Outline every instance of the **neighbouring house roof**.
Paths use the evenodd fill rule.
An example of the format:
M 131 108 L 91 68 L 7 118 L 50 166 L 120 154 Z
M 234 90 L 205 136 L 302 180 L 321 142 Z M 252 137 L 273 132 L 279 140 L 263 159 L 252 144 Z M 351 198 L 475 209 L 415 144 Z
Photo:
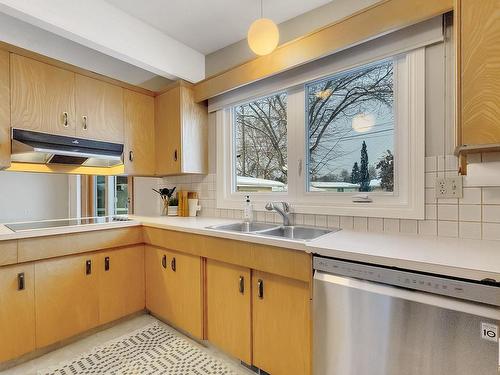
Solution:
M 285 184 L 279 181 L 276 181 L 258 178 L 249 177 L 241 176 L 237 176 L 237 186 L 257 187 L 284 188 L 287 186 Z

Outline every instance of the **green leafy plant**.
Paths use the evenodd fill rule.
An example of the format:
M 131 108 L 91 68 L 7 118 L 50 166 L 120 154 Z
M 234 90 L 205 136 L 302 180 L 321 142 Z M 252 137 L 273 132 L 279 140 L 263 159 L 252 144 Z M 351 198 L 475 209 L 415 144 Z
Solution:
M 171 197 L 169 200 L 169 205 L 172 206 L 178 206 L 178 198 L 176 197 Z

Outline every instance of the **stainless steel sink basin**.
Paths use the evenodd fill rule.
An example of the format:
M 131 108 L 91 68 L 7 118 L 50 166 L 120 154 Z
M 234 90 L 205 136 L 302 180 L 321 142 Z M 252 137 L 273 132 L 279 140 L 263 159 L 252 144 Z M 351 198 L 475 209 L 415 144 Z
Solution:
M 295 226 L 280 226 L 272 229 L 261 231 L 258 234 L 260 235 L 278 237 L 295 240 L 312 240 L 327 234 L 335 232 L 340 229 L 327 229 L 307 227 Z
M 245 233 L 250 233 L 277 228 L 278 226 L 277 224 L 273 224 L 254 222 L 250 223 L 242 222 L 240 223 L 226 224 L 210 226 L 209 228 L 219 230 L 236 232 Z

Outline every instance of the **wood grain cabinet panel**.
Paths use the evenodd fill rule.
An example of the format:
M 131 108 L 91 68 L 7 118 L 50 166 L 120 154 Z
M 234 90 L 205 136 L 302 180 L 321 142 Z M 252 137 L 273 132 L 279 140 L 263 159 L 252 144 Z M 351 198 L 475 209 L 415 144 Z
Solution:
M 175 86 L 155 98 L 155 105 L 156 113 L 155 117 L 156 161 L 156 172 L 159 176 L 186 173 L 207 173 L 208 165 L 207 145 L 208 123 L 208 110 L 206 104 L 195 103 L 192 86 L 179 81 Z
M 157 315 L 179 329 L 200 340 L 203 336 L 202 325 L 203 320 L 202 301 L 202 274 L 200 257 L 146 246 L 145 266 L 146 270 L 146 306 L 153 314 Z
M 459 27 L 460 75 L 460 86 L 461 96 L 459 103 L 461 134 L 460 145 L 483 145 L 494 144 L 500 147 L 500 0 L 458 0 Z
M 34 275 L 34 268 L 33 264 L 18 265 L 0 268 L 0 363 L 6 361 L 10 360 L 34 350 L 35 346 Z
M 11 124 L 13 128 L 70 136 L 75 136 L 75 73 L 22 56 L 11 54 L 10 62 L 11 92 Z
M 11 151 L 10 130 L 10 85 L 9 68 L 10 64 L 9 59 L 9 52 L 0 49 L 0 170 L 10 166 Z
M 145 305 L 144 251 L 144 245 L 138 245 L 130 247 L 108 251 L 99 252 L 97 266 L 99 273 L 99 323 L 104 324 L 144 309 Z
M 99 272 L 96 268 L 99 257 L 95 254 L 82 254 L 84 255 L 71 256 L 42 261 L 35 263 L 35 285 L 36 337 L 36 348 L 41 348 L 75 335 L 97 326 L 99 322 L 99 283 L 98 276 Z M 86 262 L 90 262 L 90 271 Z
M 311 374 L 311 342 L 310 299 L 309 284 L 304 282 L 253 270 L 252 280 L 253 332 L 253 364 L 269 373 L 276 375 L 301 374 L 306 375 Z
M 103 81 L 76 74 L 76 112 L 77 116 L 76 133 L 77 137 L 85 138 L 116 143 L 123 143 L 124 137 L 123 88 Z
M 155 103 L 154 98 L 149 96 L 128 90 L 124 90 L 124 113 L 125 135 L 125 173 L 129 175 L 151 176 L 155 175 Z
M 146 293 L 146 308 L 154 314 L 165 319 L 172 315 L 171 308 L 172 310 L 171 301 L 167 301 L 168 294 L 167 291 L 168 286 L 167 277 L 167 268 L 168 264 L 167 253 L 165 250 L 146 245 L 145 248 L 145 271 Z
M 251 276 L 250 269 L 208 259 L 206 267 L 206 329 L 207 339 L 213 344 L 234 357 L 243 360 L 246 364 L 251 364 Z

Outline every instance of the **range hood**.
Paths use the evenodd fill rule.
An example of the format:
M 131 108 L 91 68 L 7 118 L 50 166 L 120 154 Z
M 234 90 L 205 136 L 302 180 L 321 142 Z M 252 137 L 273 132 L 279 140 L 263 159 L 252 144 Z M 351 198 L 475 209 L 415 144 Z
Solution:
M 48 164 L 62 164 L 95 167 L 112 167 L 123 164 L 123 144 L 104 142 L 42 133 L 17 129 L 12 129 L 12 153 L 11 158 L 13 162 L 25 163 Z

